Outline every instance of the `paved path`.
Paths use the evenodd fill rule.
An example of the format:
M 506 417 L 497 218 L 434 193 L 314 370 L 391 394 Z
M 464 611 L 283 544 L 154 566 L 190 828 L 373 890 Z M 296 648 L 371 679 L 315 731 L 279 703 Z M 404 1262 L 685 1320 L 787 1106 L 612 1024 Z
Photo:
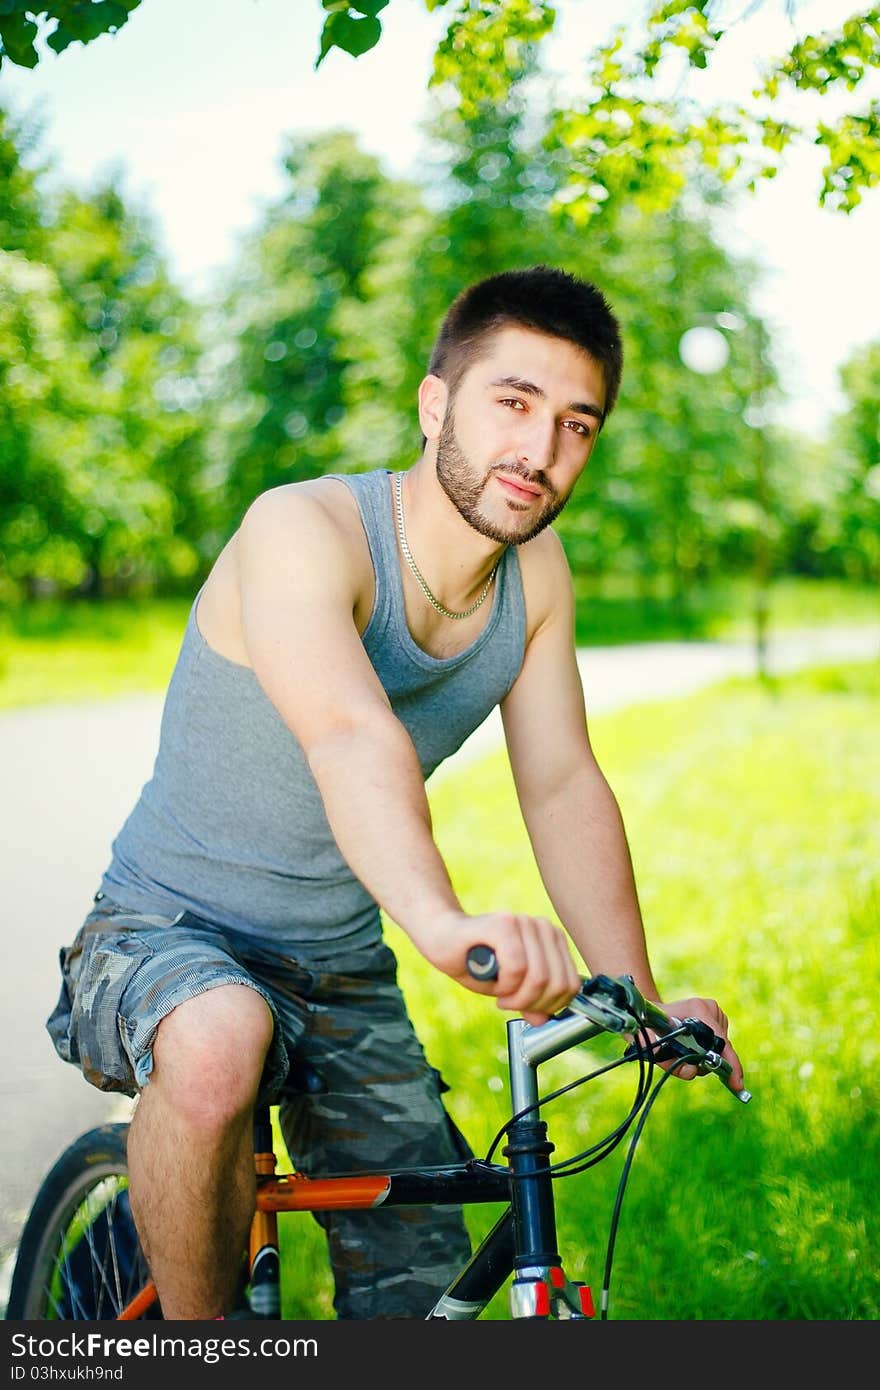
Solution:
M 11 1252 L 40 1176 L 71 1139 L 84 1129 L 128 1110 L 128 1101 L 99 1093 L 56 1059 L 43 1024 L 57 997 L 56 952 L 75 933 L 107 861 L 110 842 L 151 770 L 161 714 L 161 696 L 144 696 L 105 703 L 40 707 L 0 715 L 0 863 L 2 867 L 2 930 L 5 938 L 0 987 L 0 1308 L 6 1304 L 1 1266 Z M 732 675 L 755 672 L 754 651 L 748 643 L 657 643 L 630 647 L 596 648 L 581 653 L 580 664 L 589 713 L 597 714 L 631 703 L 678 696 Z M 775 672 L 834 659 L 880 658 L 880 626 L 842 630 L 820 630 L 775 638 L 770 647 L 770 666 Z M 497 711 L 436 776 L 497 744 L 502 734 Z
M 734 676 L 753 676 L 758 672 L 754 642 L 663 642 L 589 648 L 579 651 L 579 666 L 589 716 L 614 710 L 628 704 L 681 696 Z M 768 644 L 767 667 L 769 674 L 781 674 L 798 668 L 840 660 L 880 658 L 880 625 L 872 626 L 803 629 L 773 637 Z M 465 759 L 475 757 L 495 746 L 503 737 L 500 714 L 497 710 L 467 739 L 456 758 L 441 766 L 433 781 L 453 770 Z

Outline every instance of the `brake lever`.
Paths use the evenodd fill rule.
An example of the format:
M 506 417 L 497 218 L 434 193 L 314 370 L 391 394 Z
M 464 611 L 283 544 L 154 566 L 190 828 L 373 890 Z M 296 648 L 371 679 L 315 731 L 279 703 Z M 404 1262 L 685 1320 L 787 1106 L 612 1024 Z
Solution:
M 630 1012 L 640 1028 L 651 1029 L 661 1036 L 651 1055 L 658 1061 L 673 1060 L 679 1056 L 698 1054 L 694 1060 L 699 1074 L 714 1073 L 736 1099 L 747 1104 L 752 1098 L 748 1090 L 736 1091 L 731 1086 L 732 1066 L 721 1056 L 727 1041 L 703 1021 L 692 1017 L 682 1020 L 668 1014 L 645 999 L 637 988 L 631 975 L 623 975 L 614 982 L 625 998 Z M 695 1046 L 690 1047 L 678 1037 L 664 1039 L 664 1035 L 670 1030 L 686 1032 Z M 636 1055 L 638 1049 L 634 1046 L 625 1052 L 625 1056 Z
M 653 1061 L 660 1063 L 686 1057 L 690 1058 L 700 1075 L 715 1074 L 736 1099 L 744 1104 L 751 1100 L 751 1094 L 748 1090 L 735 1091 L 730 1084 L 732 1073 L 731 1065 L 720 1055 L 726 1040 L 717 1035 L 706 1025 L 697 1020 L 684 1020 L 684 1027 L 694 1022 L 706 1029 L 715 1045 L 698 1053 L 679 1036 L 662 1038 L 647 1050 L 635 1043 L 629 1045 L 623 1054 L 624 1060 L 634 1060 L 649 1051 Z

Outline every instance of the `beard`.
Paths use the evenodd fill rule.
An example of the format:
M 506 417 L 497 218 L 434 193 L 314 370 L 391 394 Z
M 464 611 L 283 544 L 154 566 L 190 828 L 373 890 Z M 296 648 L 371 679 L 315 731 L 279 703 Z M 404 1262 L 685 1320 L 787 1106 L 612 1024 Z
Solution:
M 444 419 L 437 445 L 436 470 L 438 481 L 449 499 L 466 522 L 481 535 L 497 543 L 520 545 L 532 539 L 554 521 L 567 503 L 569 494 L 560 495 L 542 470 L 529 470 L 518 462 L 503 460 L 495 463 L 482 475 L 462 450 L 456 437 L 454 413 L 451 405 Z M 522 504 L 522 518 L 517 524 L 517 503 L 508 502 L 511 524 L 505 527 L 491 519 L 482 508 L 483 494 L 493 474 L 499 471 L 540 487 L 545 495 L 544 505 L 536 517 L 529 504 Z

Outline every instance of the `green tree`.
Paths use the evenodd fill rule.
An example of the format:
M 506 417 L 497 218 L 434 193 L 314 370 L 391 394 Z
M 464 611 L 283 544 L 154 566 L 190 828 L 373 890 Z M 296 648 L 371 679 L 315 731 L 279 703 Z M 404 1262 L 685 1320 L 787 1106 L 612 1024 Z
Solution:
M 813 439 L 790 434 L 772 441 L 780 479 L 776 503 L 782 532 L 780 543 L 781 561 L 787 572 L 819 578 L 834 577 L 875 585 L 880 581 L 880 342 L 876 341 L 860 347 L 842 367 L 839 375 L 847 403 L 834 419 L 826 439 Z
M 43 194 L 42 169 L 26 168 L 21 155 L 33 156 L 36 145 L 0 111 L 0 205 L 6 247 L 0 265 L 0 590 L 4 598 L 49 591 L 110 592 L 190 580 L 204 562 L 199 546 L 203 529 L 203 412 L 198 377 L 201 352 L 196 314 L 166 275 L 147 217 L 128 208 L 112 180 L 87 197 L 64 189 L 50 197 Z
M 69 485 L 87 448 L 89 402 L 88 361 L 72 339 L 64 296 L 52 271 L 17 252 L 0 252 L 0 601 L 12 601 L 22 592 L 36 593 L 40 582 L 74 588 L 84 577 L 85 567 L 77 537 L 81 529 L 79 509 Z
M 545 157 L 528 111 L 527 83 L 535 76 L 535 49 L 522 49 L 517 58 L 519 77 L 498 105 L 487 101 L 471 113 L 457 107 L 441 109 L 426 128 L 434 153 L 423 169 L 421 199 L 410 199 L 408 216 L 396 218 L 365 279 L 365 294 L 347 306 L 342 321 L 350 355 L 360 363 L 346 374 L 350 408 L 344 447 L 349 456 L 358 438 L 368 437 L 373 466 L 407 467 L 421 447 L 414 402 L 442 316 L 454 296 L 471 281 L 504 269 L 556 257 L 555 231 L 545 209 L 550 184 L 544 171 Z
M 64 302 L 63 324 L 86 368 L 94 435 L 67 491 L 80 500 L 67 523 L 84 531 L 80 547 L 95 586 L 187 578 L 206 566 L 256 493 L 282 482 L 345 469 L 407 466 L 419 449 L 414 397 L 442 312 L 464 283 L 507 267 L 550 260 L 602 285 L 622 319 L 627 349 L 623 394 L 608 431 L 559 527 L 585 598 L 608 576 L 626 576 L 643 594 L 666 592 L 681 609 L 717 569 L 767 572 L 772 545 L 780 562 L 802 565 L 807 536 L 823 538 L 825 563 L 843 566 L 843 551 L 862 554 L 864 543 L 842 541 L 844 510 L 854 527 L 861 481 L 848 491 L 856 445 L 842 447 L 828 468 L 830 506 L 820 532 L 807 483 L 792 487 L 791 448 L 754 418 L 775 386 L 766 335 L 747 305 L 752 268 L 732 260 L 713 241 L 705 207 L 721 206 L 737 176 L 758 177 L 742 127 L 705 123 L 693 104 L 663 101 L 659 69 L 677 55 L 688 71 L 705 73 L 724 35 L 704 24 L 706 6 L 667 4 L 596 53 L 590 99 L 575 111 L 557 108 L 542 86 L 539 45 L 554 21 L 550 7 L 525 0 L 462 1 L 436 54 L 438 112 L 430 131 L 437 157 L 419 188 L 391 180 L 346 132 L 290 144 L 286 157 L 290 188 L 245 244 L 202 354 L 197 319 L 167 280 L 149 227 L 111 186 L 84 200 L 66 193 L 49 216 L 20 191 L 18 222 L 52 244 L 39 252 L 52 271 L 44 294 Z M 678 348 L 685 329 L 725 313 L 731 360 L 713 379 L 683 369 Z M 860 33 L 849 79 L 853 87 L 874 60 Z M 819 81 L 816 44 L 801 54 L 805 83 Z M 334 26 L 351 6 L 327 5 Z M 843 48 L 833 73 L 843 80 Z M 202 430 L 206 400 L 213 427 Z
M 284 159 L 290 187 L 246 243 L 233 272 L 230 292 L 217 326 L 220 342 L 209 355 L 216 374 L 218 438 L 214 452 L 215 478 L 223 481 L 228 532 L 259 491 L 359 462 L 341 457 L 340 430 L 345 416 L 347 373 L 357 367 L 356 345 L 348 345 L 340 323 L 347 304 L 365 296 L 365 277 L 382 243 L 406 209 L 406 192 L 384 175 L 377 160 L 358 149 L 354 135 L 337 131 L 314 139 L 291 141 Z
M 712 93 L 713 65 L 728 39 L 755 9 L 727 19 L 710 0 L 668 0 L 646 6 L 641 18 L 621 24 L 586 58 L 584 88 L 576 102 L 557 109 L 554 132 L 570 163 L 564 196 L 586 222 L 602 201 L 616 191 L 654 207 L 668 207 L 693 182 L 753 189 L 760 179 L 776 177 L 786 150 L 796 142 L 819 146 L 826 159 L 818 195 L 819 204 L 850 213 L 880 178 L 880 104 L 875 99 L 823 121 L 807 114 L 799 121 L 780 113 L 779 101 L 804 92 L 834 95 L 854 92 L 880 64 L 880 11 L 873 7 L 854 14 L 838 28 L 796 40 L 784 54 L 758 56 L 752 86 L 739 102 L 719 103 Z M 478 98 L 482 75 L 460 60 L 443 62 L 439 55 L 434 79 L 452 82 L 468 100 Z M 494 22 L 504 31 L 506 7 L 501 0 Z M 787 6 L 790 17 L 796 19 L 797 5 Z
M 29 256 L 40 256 L 45 246 L 45 231 L 42 221 L 42 200 L 39 190 L 40 167 L 34 167 L 33 154 L 38 149 L 41 131 L 32 124 L 16 120 L 0 107 L 0 248 L 8 252 L 20 251 Z
M 196 568 L 195 546 L 176 531 L 176 495 L 156 463 L 181 446 L 173 413 L 154 399 L 147 414 L 143 391 L 159 378 L 141 343 L 133 343 L 121 351 L 119 368 L 96 373 L 90 344 L 79 330 L 71 303 L 53 268 L 15 253 L 1 253 L 0 266 L 0 592 L 5 599 L 56 592 L 125 592 L 169 581 Z
M 811 115 L 798 122 L 778 113 L 779 98 L 794 93 L 854 93 L 880 64 L 880 11 L 874 5 L 855 10 L 842 24 L 818 34 L 798 35 L 781 55 L 764 55 L 748 100 L 723 106 L 706 97 L 699 103 L 688 101 L 680 88 L 681 72 L 710 75 L 728 37 L 758 6 L 728 14 L 713 0 L 648 0 L 640 15 L 630 16 L 584 60 L 588 78 L 579 99 L 558 111 L 557 132 L 571 159 L 567 198 L 579 201 L 585 217 L 595 205 L 597 190 L 622 187 L 669 207 L 697 165 L 725 182 L 739 176 L 747 183 L 776 174 L 784 151 L 794 140 L 809 141 L 821 148 L 826 158 L 818 197 L 821 204 L 851 212 L 880 178 L 880 103 L 874 98 L 823 121 Z M 515 70 L 520 47 L 539 41 L 552 30 L 563 0 L 423 0 L 428 11 L 447 9 L 451 19 L 437 47 L 431 82 L 454 85 L 463 107 L 504 98 L 509 68 Z M 141 0 L 2 0 L 0 7 L 0 58 L 33 68 L 39 61 L 38 36 L 59 54 L 73 42 L 88 43 L 123 26 Z M 338 48 L 357 58 L 380 42 L 388 0 L 317 0 L 325 15 L 315 66 Z M 758 0 L 758 5 L 784 4 L 789 19 L 797 20 L 796 0 Z M 663 97 L 671 71 L 677 82 L 676 95 Z
M 837 535 L 836 542 L 843 574 L 874 585 L 880 581 L 880 339 L 868 344 L 850 358 L 841 369 L 841 382 L 849 405 L 833 424 L 830 448 L 835 461 Z
M 146 214 L 128 207 L 114 178 L 85 197 L 64 189 L 53 203 L 49 258 L 70 303 L 73 328 L 102 397 L 103 447 L 80 476 L 80 487 L 94 496 L 91 530 L 83 537 L 91 590 L 125 587 L 130 583 L 190 581 L 203 563 L 199 550 L 205 500 L 203 443 L 204 415 L 199 374 L 202 348 L 197 313 L 171 281 L 157 249 L 156 234 Z

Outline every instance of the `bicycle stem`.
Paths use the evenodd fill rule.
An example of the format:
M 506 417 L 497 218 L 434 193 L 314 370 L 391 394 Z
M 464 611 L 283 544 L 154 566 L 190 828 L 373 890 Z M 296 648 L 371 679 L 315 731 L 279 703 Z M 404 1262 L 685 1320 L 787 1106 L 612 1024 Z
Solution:
M 613 977 L 601 974 L 584 978 L 580 989 L 567 1008 L 541 1025 L 528 1025 L 517 1019 L 518 1028 L 508 1030 L 508 1049 L 513 1111 L 536 1110 L 538 1095 L 534 1070 L 539 1063 L 603 1031 L 634 1034 L 648 1029 L 667 1039 L 667 1045 L 681 1062 L 695 1063 L 700 1073 L 713 1073 L 740 1103 L 751 1101 L 751 1093 L 744 1089 L 736 1092 L 731 1085 L 732 1067 L 721 1055 L 726 1041 L 703 1021 L 695 1018 L 679 1020 L 642 995 L 630 974 Z M 477 980 L 490 980 L 498 977 L 498 960 L 493 948 L 479 944 L 468 951 L 467 970 Z M 680 1034 L 687 1040 L 678 1042 Z
M 539 1025 L 529 1025 L 522 1018 L 508 1021 L 508 1057 L 511 1091 L 512 1112 L 516 1114 L 536 1104 L 538 1099 L 537 1066 L 573 1046 L 605 1031 L 604 1026 L 585 1016 L 567 1010 Z

